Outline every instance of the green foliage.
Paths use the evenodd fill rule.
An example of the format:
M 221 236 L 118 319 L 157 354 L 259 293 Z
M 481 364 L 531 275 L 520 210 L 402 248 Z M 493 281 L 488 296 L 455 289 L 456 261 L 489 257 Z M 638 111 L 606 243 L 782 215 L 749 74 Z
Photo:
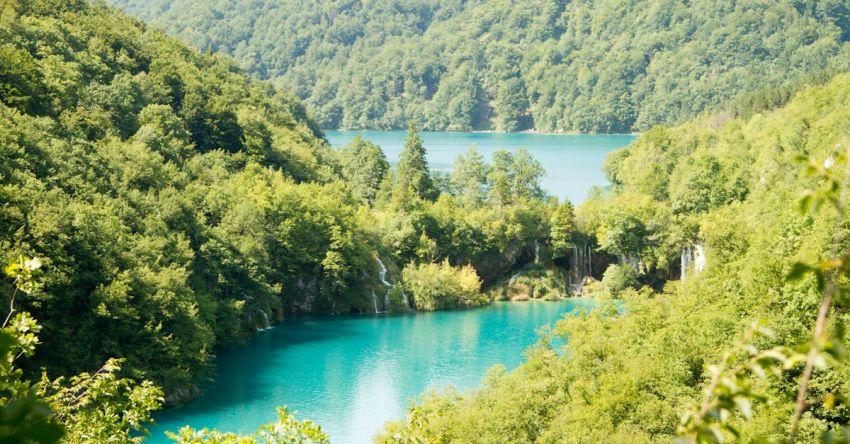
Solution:
M 612 295 L 616 297 L 624 290 L 629 288 L 633 288 L 638 285 L 638 278 L 637 273 L 631 265 L 622 265 L 612 264 L 604 271 L 602 282 L 608 292 Z
M 846 165 L 844 151 L 850 114 L 850 76 L 840 75 L 824 86 L 805 89 L 780 110 L 718 124 L 715 115 L 677 127 L 653 129 L 628 148 L 613 155 L 607 169 L 615 185 L 610 192 L 598 192 L 576 210 L 577 231 L 595 236 L 600 248 L 621 260 L 614 270 L 635 269 L 640 290 L 624 289 L 618 293 L 625 306 L 600 309 L 581 317 L 560 321 L 551 334 L 567 342 L 563 347 L 546 339 L 528 353 L 528 361 L 513 372 L 489 379 L 484 389 L 462 394 L 428 395 L 411 409 L 405 421 L 389 426 L 381 439 L 435 442 L 667 442 L 677 439 L 704 442 L 842 442 L 850 417 L 845 401 L 850 390 L 850 365 L 846 353 L 846 237 L 849 229 L 843 214 Z M 702 272 L 692 269 L 684 281 L 679 281 L 679 255 L 687 245 L 703 247 L 707 264 Z M 806 168 L 812 174 L 800 174 L 800 158 L 813 159 Z M 707 190 L 686 189 L 691 180 L 708 186 Z M 818 212 L 798 213 L 801 191 L 803 208 Z
M 572 204 L 568 202 L 561 203 L 554 209 L 550 218 L 550 226 L 549 239 L 551 246 L 551 254 L 553 259 L 565 257 L 573 246 L 572 237 L 575 230 L 575 218 Z
M 505 150 L 499 150 L 493 153 L 493 161 L 490 167 L 488 180 L 492 191 L 494 203 L 500 206 L 512 205 L 526 199 L 540 199 L 544 194 L 538 182 L 545 173 L 542 165 L 524 148 L 519 148 L 515 153 Z
M 45 366 L 56 376 L 69 376 L 100 367 L 112 357 L 124 357 L 127 376 L 152 380 L 165 388 L 170 400 L 184 399 L 195 393 L 194 383 L 205 375 L 216 347 L 241 340 L 256 327 L 259 311 L 273 315 L 288 310 L 346 311 L 367 302 L 350 291 L 369 257 L 354 219 L 355 203 L 338 180 L 337 158 L 297 100 L 267 85 L 251 80 L 226 59 L 202 55 L 102 4 L 45 0 L 20 2 L 16 19 L 0 27 L 0 153 L 0 247 L 10 252 L 37 251 L 50 271 L 37 295 L 21 302 L 22 308 L 43 322 L 41 349 L 24 367 L 28 375 Z
M 450 179 L 450 185 L 451 193 L 455 195 L 462 206 L 469 208 L 474 208 L 482 206 L 486 203 L 489 191 L 489 182 L 488 177 L 490 173 L 490 168 L 486 163 L 483 157 L 473 145 L 466 154 L 459 155 L 453 167 Z
M 500 300 L 525 301 L 530 300 L 540 300 L 549 301 L 560 300 L 570 296 L 569 277 L 565 270 L 556 266 L 545 266 L 537 264 L 527 266 L 522 270 L 488 288 L 487 293 L 491 299 Z
M 138 383 L 130 379 L 119 377 L 121 360 L 110 359 L 94 375 L 85 373 L 68 378 L 49 379 L 46 372 L 36 381 L 28 380 L 19 367 L 21 358 L 32 358 L 39 343 L 38 335 L 42 327 L 25 311 L 12 316 L 16 309 L 16 296 L 33 297 L 37 287 L 41 262 L 38 258 L 31 259 L 20 257 L 4 268 L 4 273 L 10 285 L 9 312 L 0 330 L 0 429 L 0 441 L 12 443 L 98 442 L 141 442 L 143 437 L 132 437 L 145 430 L 144 426 L 151 421 L 151 413 L 162 404 L 162 392 L 149 381 Z
M 112 0 L 117 5 L 164 28 L 202 50 L 228 52 L 251 73 L 289 88 L 305 101 L 324 128 L 403 129 L 413 120 L 426 130 L 517 130 L 607 132 L 643 131 L 659 123 L 677 123 L 706 111 L 728 110 L 730 115 L 749 115 L 784 104 L 803 83 L 821 83 L 850 65 L 850 22 L 845 1 L 831 0 L 766 2 L 755 0 L 732 2 L 646 0 L 600 4 L 594 2 L 486 0 L 259 1 L 253 0 Z
M 238 435 L 231 433 L 223 433 L 216 430 L 195 430 L 188 427 L 182 428 L 177 434 L 169 433 L 169 437 L 178 444 L 326 444 L 330 442 L 327 434 L 323 433 L 320 427 L 307 420 L 299 421 L 285 408 L 278 408 L 278 422 L 261 426 L 258 431 L 250 435 Z
M 404 287 L 413 299 L 414 306 L 421 310 L 438 310 L 454 308 L 467 308 L 486 304 L 490 301 L 480 293 L 481 282 L 475 270 L 471 266 L 459 267 L 452 267 L 447 261 L 440 263 L 419 264 L 415 265 L 411 264 L 405 267 L 402 273 Z
M 211 361 L 218 348 L 240 342 L 257 328 L 290 312 L 344 313 L 373 311 L 369 290 L 382 287 L 372 253 L 379 250 L 398 283 L 403 264 L 447 261 L 456 268 L 472 267 L 485 282 L 495 282 L 508 270 L 529 260 L 535 240 L 545 245 L 550 211 L 538 184 L 543 170 L 525 151 L 501 154 L 499 198 L 494 197 L 492 168 L 472 151 L 444 190 L 437 187 L 425 160 L 425 147 L 413 126 L 400 165 L 391 171 L 379 147 L 361 139 L 337 153 L 331 149 L 298 100 L 266 83 L 251 80 L 224 56 L 202 55 L 100 3 L 41 0 L 15 3 L 15 19 L 0 25 L 0 93 L 0 245 L 10 256 L 35 250 L 50 270 L 36 296 L 21 301 L 22 308 L 43 322 L 41 348 L 22 369 L 30 377 L 45 366 L 53 377 L 68 377 L 99 368 L 115 356 L 124 359 L 116 385 L 125 378 L 152 381 L 163 389 L 169 402 L 184 401 L 198 394 L 197 382 L 209 376 Z M 446 306 L 481 304 L 476 292 Z M 104 410 L 102 418 L 81 420 L 81 427 L 114 414 Z M 394 292 L 391 308 L 405 309 Z M 135 419 L 112 419 L 117 426 Z M 136 396 L 127 388 L 121 399 Z M 498 213 L 488 207 L 499 201 Z
M 375 202 L 381 186 L 389 170 L 389 165 L 380 147 L 358 136 L 351 143 L 340 150 L 340 162 L 342 166 L 343 175 L 348 183 L 352 188 L 354 195 L 371 204 Z
M 433 199 L 435 191 L 426 158 L 426 152 L 421 138 L 415 125 L 411 124 L 408 129 L 407 137 L 400 157 L 395 180 L 394 200 L 402 205 L 415 199 Z

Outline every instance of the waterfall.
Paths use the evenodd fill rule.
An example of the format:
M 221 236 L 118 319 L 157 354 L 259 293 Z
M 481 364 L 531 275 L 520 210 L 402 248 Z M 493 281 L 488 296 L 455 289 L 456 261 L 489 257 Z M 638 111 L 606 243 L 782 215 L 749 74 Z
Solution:
M 680 279 L 683 283 L 685 281 L 688 269 L 691 267 L 693 257 L 691 247 L 692 246 L 688 245 L 682 249 L 680 256 Z
M 379 267 L 379 279 L 384 286 L 387 287 L 387 291 L 384 297 L 384 311 L 388 311 L 390 307 L 390 293 L 394 285 L 389 282 L 386 277 L 387 273 L 387 269 L 383 263 L 378 255 L 376 253 L 375 259 Z M 406 294 L 402 289 L 402 294 L 403 302 L 407 309 L 410 310 L 410 305 Z M 375 305 L 377 307 L 377 303 L 375 299 Z
M 696 244 L 695 247 L 694 262 L 694 266 L 697 273 L 702 272 L 705 268 L 707 261 L 703 248 L 700 244 Z
M 371 298 L 373 303 L 374 309 L 375 314 L 379 313 L 378 306 L 377 297 L 373 289 L 371 293 Z
M 521 275 L 521 271 L 522 270 L 518 271 L 511 276 L 509 280 L 509 283 L 511 283 L 515 282 L 517 278 Z
M 593 258 L 592 254 L 593 250 L 589 243 L 583 243 L 581 244 L 573 244 L 572 248 L 573 254 L 570 263 L 570 288 L 575 293 L 579 292 L 586 282 L 592 275 L 592 262 Z
M 692 268 L 697 275 L 705 269 L 707 262 L 703 246 L 700 244 L 694 244 L 693 247 L 689 245 L 682 249 L 680 259 L 680 268 L 681 266 L 680 277 L 681 281 L 684 282 L 688 272 Z
M 401 291 L 403 302 L 403 304 L 408 308 L 406 309 L 410 310 L 410 304 L 407 296 L 403 289 Z
M 535 254 L 534 259 L 534 263 L 537 264 L 539 263 L 539 252 L 540 246 L 538 240 L 535 239 L 534 245 L 535 243 L 535 248 L 534 252 Z
M 257 331 L 261 331 L 271 329 L 272 327 L 268 317 L 266 313 L 262 309 L 258 309 L 259 314 L 260 312 L 262 322 L 258 328 L 257 327 Z
M 383 285 L 388 287 L 392 287 L 392 283 L 391 285 L 386 279 L 387 269 L 379 257 L 376 254 L 375 259 L 379 266 L 380 270 L 379 274 L 379 278 Z

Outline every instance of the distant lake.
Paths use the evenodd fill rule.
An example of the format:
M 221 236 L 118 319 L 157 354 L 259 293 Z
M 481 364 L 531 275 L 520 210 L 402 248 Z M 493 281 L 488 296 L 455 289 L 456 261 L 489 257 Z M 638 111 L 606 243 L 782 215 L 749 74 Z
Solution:
M 413 313 L 396 315 L 355 315 L 300 317 L 289 319 L 270 330 L 258 332 L 246 345 L 225 351 L 218 357 L 215 381 L 207 385 L 203 396 L 185 406 L 159 413 L 149 443 L 166 443 L 164 431 L 175 431 L 184 425 L 215 428 L 229 432 L 252 433 L 259 425 L 276 420 L 275 407 L 284 405 L 296 411 L 298 419 L 310 419 L 322 426 L 335 444 L 369 443 L 387 421 L 403 419 L 410 402 L 423 391 L 451 386 L 462 389 L 479 386 L 488 369 L 499 362 L 511 370 L 523 361 L 522 351 L 537 341 L 539 328 L 561 318 L 595 306 L 595 302 L 583 298 L 556 302 L 497 302 L 479 309 Z
M 473 144 L 489 161 L 493 152 L 500 149 L 515 150 L 524 146 L 546 169 L 546 175 L 540 183 L 548 193 L 559 198 L 566 198 L 575 203 L 583 201 L 592 187 L 609 185 L 601 168 L 608 153 L 627 145 L 636 138 L 632 135 L 556 135 L 525 133 L 430 132 L 429 132 L 422 132 L 421 136 L 428 154 L 429 164 L 433 170 L 449 172 L 458 155 L 465 153 Z M 338 148 L 347 144 L 356 136 L 361 136 L 380 146 L 392 164 L 397 162 L 406 136 L 406 131 L 325 131 L 331 145 Z

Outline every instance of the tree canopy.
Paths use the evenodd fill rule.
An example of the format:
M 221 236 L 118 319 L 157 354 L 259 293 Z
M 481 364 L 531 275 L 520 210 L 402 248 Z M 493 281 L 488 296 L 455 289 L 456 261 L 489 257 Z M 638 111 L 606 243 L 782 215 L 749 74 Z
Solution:
M 623 132 L 648 129 L 656 124 L 681 122 L 705 111 L 739 110 L 782 104 L 799 82 L 819 82 L 850 66 L 850 7 L 842 0 L 786 1 L 645 0 L 624 2 L 480 0 L 260 1 L 254 0 L 111 0 L 125 10 L 161 26 L 200 49 L 231 53 L 251 74 L 286 87 L 302 98 L 324 128 L 365 129 L 404 129 L 411 120 L 426 130 L 485 130 L 517 131 L 532 128 L 541 131 Z
M 189 399 L 197 394 L 198 382 L 209 376 L 216 350 L 243 341 L 250 333 L 293 312 L 330 313 L 373 312 L 372 291 L 386 292 L 375 257 L 383 259 L 394 283 L 403 283 L 403 269 L 421 269 L 448 261 L 447 270 L 462 269 L 465 281 L 490 283 L 524 260 L 535 240 L 545 243 L 550 209 L 537 183 L 541 170 L 528 159 L 500 167 L 504 175 L 523 180 L 511 182 L 502 215 L 487 212 L 490 185 L 482 183 L 474 200 L 436 187 L 426 161 L 426 148 L 412 127 L 401 164 L 391 169 L 380 147 L 361 139 L 336 152 L 296 98 L 265 82 L 251 79 L 226 56 L 202 54 L 104 4 L 84 1 L 18 0 L 5 2 L 0 37 L 0 250 L 7 261 L 22 255 L 41 257 L 46 271 L 40 292 L 19 302 L 41 325 L 42 344 L 22 369 L 33 376 L 44 366 L 52 377 L 71 376 L 98 368 L 112 358 L 124 359 L 123 370 L 131 380 L 149 380 L 163 389 L 168 403 Z M 421 302 L 421 309 L 441 309 L 486 303 L 477 286 L 464 285 Z
M 485 389 L 463 393 L 448 391 L 425 394 L 402 421 L 388 426 L 378 442 L 669 442 L 681 437 L 691 442 L 844 442 L 850 417 L 843 401 L 850 388 L 850 369 L 844 333 L 848 319 L 847 284 L 847 238 L 848 134 L 850 75 L 843 74 L 823 86 L 803 89 L 783 108 L 738 119 L 716 114 L 675 127 L 657 127 L 609 158 L 606 167 L 615 186 L 608 192 L 599 191 L 575 210 L 561 205 L 551 214 L 552 246 L 559 253 L 579 239 L 591 238 L 598 253 L 618 258 L 589 290 L 598 298 L 616 298 L 620 301 L 583 316 L 562 320 L 528 355 L 528 361 L 512 373 L 496 366 L 487 377 Z M 565 240 L 558 231 L 573 224 L 584 235 Z

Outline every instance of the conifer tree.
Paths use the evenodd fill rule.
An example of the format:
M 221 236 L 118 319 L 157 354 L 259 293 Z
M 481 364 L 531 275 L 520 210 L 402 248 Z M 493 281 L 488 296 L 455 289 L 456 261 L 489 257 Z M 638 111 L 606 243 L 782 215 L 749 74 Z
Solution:
M 426 151 L 416 125 L 411 123 L 408 128 L 408 133 L 403 150 L 400 155 L 395 192 L 396 199 L 402 199 L 408 195 L 430 200 L 434 198 L 435 192 L 433 183 L 426 159 Z

